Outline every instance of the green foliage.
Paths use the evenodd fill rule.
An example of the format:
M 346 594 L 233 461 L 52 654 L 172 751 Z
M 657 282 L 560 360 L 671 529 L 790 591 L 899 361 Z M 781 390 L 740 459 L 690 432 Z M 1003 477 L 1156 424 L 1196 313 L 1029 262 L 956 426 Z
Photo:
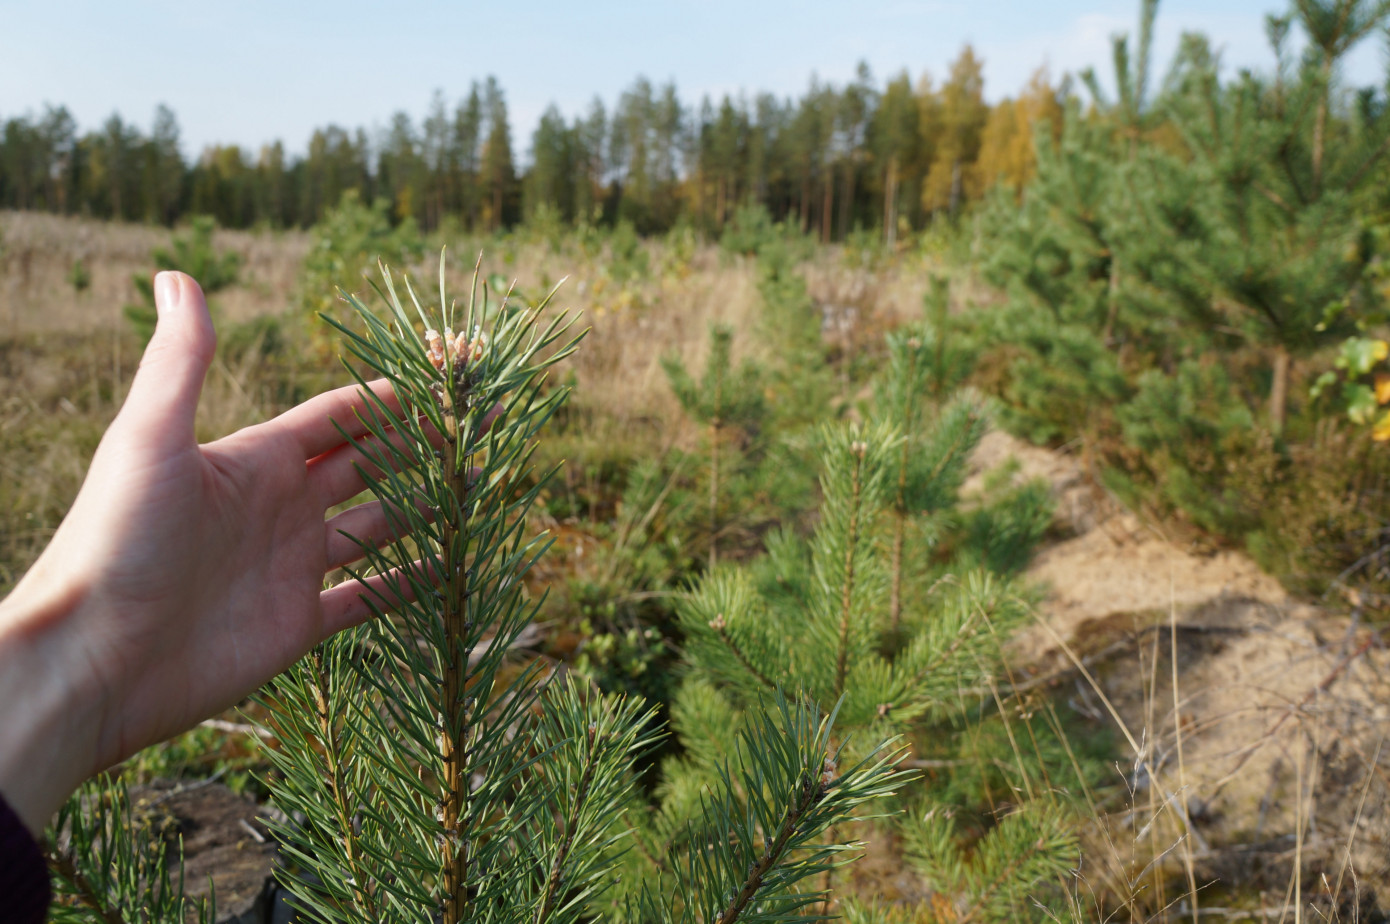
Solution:
M 803 259 L 808 256 L 813 243 L 807 236 L 796 231 L 784 223 L 774 221 L 768 209 L 761 204 L 741 205 L 734 213 L 734 217 L 725 227 L 719 240 L 721 249 L 727 254 L 760 257 L 783 252 L 794 259 Z
M 772 349 L 767 388 L 769 403 L 777 409 L 781 424 L 793 430 L 817 427 L 832 414 L 832 400 L 836 391 L 821 335 L 821 316 L 809 294 L 805 278 L 797 271 L 795 258 L 785 247 L 775 246 L 766 250 L 757 261 L 757 285 L 763 304 L 758 321 L 758 334 Z
M 174 235 L 168 248 L 158 248 L 152 253 L 157 272 L 173 270 L 184 272 L 198 281 L 206 296 L 210 298 L 217 292 L 236 283 L 241 265 L 241 254 L 234 252 L 220 252 L 212 246 L 216 222 L 209 216 L 193 217 L 187 233 Z M 152 275 L 135 274 L 131 280 L 143 302 L 125 306 L 124 314 L 144 343 L 153 335 L 157 318 Z
M 672 354 L 662 357 L 661 364 L 677 398 L 686 412 L 702 423 L 718 426 L 737 426 L 755 429 L 765 415 L 759 368 L 746 361 L 735 368 L 731 361 L 733 330 L 726 325 L 715 324 L 710 327 L 710 349 L 700 381 L 696 382 L 689 373 L 678 355 Z
M 609 253 L 605 266 L 608 273 L 614 281 L 621 285 L 646 278 L 649 271 L 649 257 L 632 223 L 625 220 L 619 222 L 608 237 Z
M 724 325 L 712 325 L 710 331 L 710 350 L 700 381 L 696 383 L 677 354 L 663 356 L 661 363 L 676 396 L 685 412 L 708 427 L 709 564 L 712 569 L 717 561 L 718 542 L 725 514 L 721 511 L 723 496 L 728 490 L 727 481 L 746 475 L 745 453 L 736 445 L 734 462 L 726 468 L 722 465 L 726 430 L 731 430 L 744 446 L 758 440 L 767 410 L 762 391 L 762 371 L 747 360 L 735 368 L 731 361 L 732 329 Z
M 1060 140 L 1037 134 L 1038 173 L 1019 204 L 1000 193 L 981 216 L 979 253 L 989 278 L 1007 290 L 1008 301 L 995 312 L 976 381 L 1002 400 L 1001 421 L 1038 443 L 1078 440 L 1085 465 L 1129 500 L 1178 517 L 1219 540 L 1244 543 L 1292 586 L 1319 586 L 1374 551 L 1379 530 L 1325 540 L 1287 558 L 1281 532 L 1317 519 L 1309 500 L 1315 482 L 1332 508 L 1375 501 L 1363 489 L 1376 466 L 1362 454 L 1358 474 L 1311 451 L 1332 411 L 1367 427 L 1381 416 L 1367 365 L 1371 326 L 1385 317 L 1377 186 L 1390 112 L 1370 95 L 1342 107 L 1334 80 L 1338 59 L 1390 13 L 1383 3 L 1308 0 L 1293 11 L 1314 42 L 1301 62 L 1292 62 L 1286 45 L 1291 19 L 1273 18 L 1269 34 L 1278 64 L 1272 73 L 1220 78 L 1218 57 L 1201 35 L 1187 35 L 1157 94 L 1149 94 L 1149 54 L 1156 4 L 1143 3 L 1136 58 L 1123 36 L 1115 41 L 1116 102 L 1105 100 L 1092 74 L 1093 111 L 1069 107 Z M 1302 364 L 1340 343 L 1339 372 L 1328 370 L 1307 393 L 1298 387 Z M 1327 547 L 1345 550 L 1335 561 L 1323 555 Z
M 56 896 L 48 919 L 63 924 L 100 924 L 111 921 L 140 921 L 149 924 L 186 924 L 189 920 L 207 924 L 217 919 L 214 903 L 204 900 L 196 903 L 185 897 L 181 873 L 182 844 L 171 858 L 163 833 L 150 829 L 150 821 L 134 811 L 124 782 L 104 773 L 88 781 L 66 802 L 44 835 L 44 849 Z
M 524 581 L 548 543 L 526 533 L 526 514 L 542 492 L 547 476 L 530 471 L 534 437 L 566 397 L 563 389 L 542 388 L 544 373 L 572 350 L 565 317 L 537 326 L 543 308 L 490 313 L 472 301 L 465 317 L 452 317 L 441 270 L 440 309 L 427 309 L 408 292 L 424 327 L 476 331 L 462 349 L 431 332 L 422 339 L 387 277 L 388 318 L 383 320 L 348 295 L 367 331 L 361 334 L 335 322 L 359 363 L 393 383 L 402 411 L 365 390 L 367 485 L 391 516 L 395 537 L 381 548 L 361 540 L 367 567 L 352 573 L 366 582 L 376 620 L 333 637 L 276 681 L 263 698 L 278 745 L 265 752 L 276 771 L 271 797 L 301 823 L 278 831 L 291 864 L 282 874 L 300 909 L 314 920 L 440 920 L 576 921 L 613 902 L 614 874 L 632 842 L 623 809 L 636 801 L 636 763 L 655 741 L 650 711 L 638 700 L 545 680 L 540 662 L 515 664 L 510 653 L 537 610 Z M 674 855 L 655 877 L 630 883 L 619 896 L 646 919 L 687 920 L 721 903 L 726 924 L 792 911 L 810 902 L 797 883 L 823 871 L 845 848 L 825 839 L 826 829 L 898 784 L 895 752 L 870 750 L 870 760 L 841 769 L 829 717 L 768 689 L 767 707 L 749 716 L 744 760 L 728 764 L 714 787 L 692 802 L 687 853 Z M 437 453 L 430 432 L 445 437 Z
M 894 769 L 903 753 L 891 739 L 874 748 L 856 762 L 834 736 L 835 710 L 827 716 L 806 702 L 793 704 L 779 693 L 741 732 L 740 757 L 719 767 L 720 784 L 709 797 L 700 799 L 700 814 L 687 828 L 683 840 L 691 846 L 671 859 L 676 886 L 669 893 L 644 888 L 639 907 L 640 919 L 688 923 L 715 921 L 721 924 L 821 919 L 812 906 L 825 901 L 825 893 L 801 885 L 846 863 L 846 845 L 825 842 L 823 833 L 855 816 L 861 808 L 893 794 L 909 775 Z
M 1035 806 L 1005 815 L 990 834 L 967 851 L 958 845 L 959 832 L 948 809 L 932 809 L 915 816 L 904 825 L 907 857 L 932 887 L 948 893 L 954 898 L 954 911 L 963 919 L 1006 922 L 1034 919 L 1050 913 L 1042 895 L 1060 893 L 1059 887 L 1078 854 L 1077 840 L 1060 809 Z
M 1249 450 L 1247 436 L 1255 425 L 1248 408 L 1234 391 L 1222 365 L 1185 360 L 1171 377 L 1154 368 L 1141 373 L 1133 399 L 1116 410 L 1126 443 L 1144 452 L 1144 464 L 1148 466 L 1163 497 L 1205 529 L 1218 533 L 1240 533 L 1251 526 L 1249 506 L 1255 499 L 1245 498 L 1227 482 L 1227 474 L 1235 471 L 1234 461 Z
M 1006 310 L 999 314 L 993 334 L 999 349 L 985 361 L 985 379 L 1003 401 L 999 416 L 1008 428 L 1037 443 L 1056 443 L 1080 431 L 1094 430 L 1103 423 L 1110 408 L 1126 399 L 1130 389 L 1114 354 L 1093 331 L 1080 324 L 1059 325 L 1046 318 Z
M 217 778 L 235 792 L 244 792 L 249 788 L 256 791 L 257 785 L 252 773 L 262 768 L 245 738 L 208 725 L 199 725 L 177 736 L 138 752 L 119 766 L 119 778 L 128 785 L 142 785 L 157 780 L 200 779 Z
M 997 641 L 1023 617 L 1024 607 L 1005 582 L 981 570 L 942 580 L 962 559 L 933 563 L 931 551 L 942 534 L 950 533 L 952 548 L 985 548 L 975 559 L 1016 568 L 1049 517 L 1050 505 L 1038 486 L 1024 504 L 1016 493 L 979 515 L 976 538 L 962 538 L 952 520 L 967 457 L 985 429 L 983 409 L 967 395 L 938 406 L 931 397 L 935 351 L 919 329 L 890 336 L 888 363 L 879 386 L 880 416 L 869 424 L 823 427 L 821 434 L 821 505 L 815 530 L 807 540 L 784 528 L 767 536 L 766 555 L 745 565 L 720 567 L 706 574 L 677 606 L 689 671 L 671 703 L 671 726 L 683 752 L 664 761 L 656 793 L 661 804 L 638 825 L 634 872 L 660 867 L 660 845 L 679 843 L 701 804 L 700 794 L 718 785 L 720 766 L 749 759 L 750 741 L 730 734 L 756 722 L 761 702 L 778 689 L 793 689 L 823 714 L 834 712 L 847 753 L 862 753 L 894 735 L 931 726 L 948 742 L 961 734 L 952 724 L 974 725 L 958 708 L 962 689 L 988 686 L 997 657 Z M 1048 844 L 1045 854 L 1010 871 L 1009 887 L 1018 888 L 1065 868 L 1064 849 Z M 1007 838 L 989 842 L 989 849 L 1021 861 L 1034 845 Z M 1059 843 L 1069 844 L 1060 816 L 1043 813 L 1036 824 Z M 904 587 L 894 585 L 898 569 L 908 572 Z M 901 590 L 901 613 L 889 605 Z
M 977 504 L 961 516 L 953 531 L 945 540 L 951 545 L 955 563 L 961 568 L 982 568 L 996 575 L 1011 576 L 1022 571 L 1051 523 L 1054 508 L 1050 487 L 1041 478 L 991 491 L 989 485 Z
M 1310 398 L 1317 399 L 1331 386 L 1341 381 L 1339 397 L 1348 418 L 1354 423 L 1365 426 L 1376 420 L 1374 434 L 1377 441 L 1390 440 L 1390 410 L 1378 414 L 1381 404 L 1390 403 L 1390 393 L 1384 383 L 1390 380 L 1384 369 L 1376 369 L 1390 354 L 1390 345 L 1384 340 L 1361 336 L 1353 336 L 1344 341 L 1334 362 L 1335 369 L 1341 370 L 1341 376 L 1331 370 L 1324 371 L 1309 390 Z M 1374 385 L 1366 383 L 1373 370 L 1377 371 Z
M 423 241 L 414 222 L 409 220 L 393 225 L 390 219 L 388 202 L 379 199 L 368 206 L 354 190 L 348 190 L 315 227 L 313 246 L 306 258 L 300 277 L 299 307 L 307 319 L 325 315 L 342 321 L 347 319 L 336 294 L 339 289 L 355 295 L 364 291 L 367 279 L 382 262 L 409 265 L 423 257 Z
M 91 283 L 91 275 L 83 259 L 79 257 L 73 263 L 67 277 L 68 282 L 76 293 L 81 294 L 89 288 Z

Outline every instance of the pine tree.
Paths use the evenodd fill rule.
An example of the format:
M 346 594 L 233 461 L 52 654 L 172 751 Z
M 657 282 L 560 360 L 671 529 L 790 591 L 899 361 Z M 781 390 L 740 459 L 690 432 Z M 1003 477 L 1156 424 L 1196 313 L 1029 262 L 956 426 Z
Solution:
M 480 167 L 483 185 L 487 196 L 486 225 L 490 231 L 508 225 L 513 218 L 511 210 L 516 178 L 510 139 L 510 130 L 505 99 L 502 90 L 495 77 L 489 77 L 484 89 L 483 110 L 486 118 L 487 134 L 483 143 Z
M 142 190 L 146 221 L 167 225 L 173 224 L 184 192 L 183 187 L 185 168 L 179 148 L 179 129 L 176 116 L 167 106 L 161 104 L 156 108 L 151 134 L 147 143 Z
M 1373 170 L 1390 136 L 1390 115 L 1367 114 L 1338 129 L 1332 146 L 1329 113 L 1336 65 L 1351 48 L 1390 16 L 1390 3 L 1359 0 L 1305 0 L 1296 4 L 1299 20 L 1312 41 L 1311 54 L 1291 83 L 1284 80 L 1286 21 L 1271 22 L 1270 37 L 1281 65 L 1273 85 L 1248 73 L 1222 88 L 1210 55 L 1190 55 L 1175 93 L 1173 113 L 1192 157 L 1202 192 L 1194 198 L 1195 223 L 1204 233 L 1193 244 L 1191 267 L 1199 285 L 1209 287 L 1225 320 L 1266 346 L 1270 373 L 1267 411 L 1270 428 L 1278 434 L 1286 422 L 1291 360 L 1347 334 L 1345 320 L 1375 304 L 1379 296 L 1367 286 L 1367 271 L 1378 254 L 1357 200 L 1375 180 Z
M 533 221 L 544 210 L 550 210 L 565 222 L 572 221 L 575 215 L 575 194 L 572 184 L 576 174 L 574 136 L 556 107 L 551 106 L 543 114 L 533 136 L 531 156 L 532 165 L 523 182 L 523 215 L 528 222 Z
M 991 326 L 998 349 L 984 361 L 981 379 L 1006 402 L 1001 418 L 1032 439 L 1061 442 L 1079 437 L 1085 468 L 1122 496 L 1241 543 L 1298 587 L 1316 587 L 1366 555 L 1366 530 L 1325 511 L 1366 506 L 1374 455 L 1325 451 L 1331 432 L 1320 421 L 1335 403 L 1326 393 L 1312 403 L 1301 400 L 1298 364 L 1381 317 L 1386 295 L 1376 281 L 1383 248 L 1373 217 L 1390 136 L 1390 115 L 1371 90 L 1354 96 L 1336 93 L 1337 61 L 1390 13 L 1390 5 L 1350 0 L 1305 3 L 1266 24 L 1277 67 L 1221 79 L 1218 55 L 1201 35 L 1186 34 L 1170 71 L 1155 87 L 1148 74 L 1156 3 L 1144 0 L 1137 47 L 1121 36 L 1114 44 L 1116 99 L 1105 98 L 1091 75 L 1095 104 L 1088 113 L 1069 103 L 1060 140 L 1036 134 L 1037 174 L 1019 202 L 1002 192 L 992 196 L 982 220 L 986 274 L 1010 293 Z M 1300 62 L 1287 48 L 1295 16 L 1312 40 Z M 1340 565 L 1316 556 L 1335 547 Z
M 890 496 L 888 507 L 890 522 L 888 636 L 891 641 L 901 634 L 908 536 L 915 525 L 932 529 L 933 519 L 954 505 L 963 475 L 963 461 L 977 444 L 987 424 L 982 407 L 971 398 L 960 398 L 942 408 L 934 406 L 930 395 L 940 395 L 955 363 L 947 348 L 945 324 L 939 323 L 898 332 L 888 337 L 888 370 L 883 379 L 878 404 L 885 418 L 902 437 L 889 464 Z M 916 548 L 931 548 L 928 537 L 917 537 Z
M 187 233 L 174 235 L 168 248 L 157 248 L 152 256 L 157 271 L 175 270 L 184 272 L 199 280 L 204 292 L 209 296 L 236 283 L 241 268 L 241 254 L 230 251 L 219 251 L 212 246 L 215 223 L 211 216 L 194 219 Z M 130 280 L 142 298 L 142 303 L 124 306 L 124 314 L 142 340 L 148 342 L 154 331 L 156 316 L 152 274 L 134 274 Z
M 466 227 L 473 231 L 478 228 L 481 218 L 482 187 L 479 157 L 481 145 L 483 117 L 481 96 L 476 82 L 474 82 L 467 97 L 458 104 L 455 110 L 451 138 L 451 170 L 453 174 L 454 206 Z
M 946 525 L 938 516 L 954 506 L 968 452 L 983 431 L 982 409 L 968 398 L 949 402 L 941 415 L 928 415 L 931 346 L 919 334 L 895 337 L 881 390 L 882 417 L 870 424 L 825 427 L 822 432 L 822 501 L 817 528 L 807 541 L 785 528 L 769 535 L 766 555 L 745 566 L 724 566 L 705 575 L 679 606 L 688 672 L 671 705 L 671 725 L 684 752 L 663 762 L 658 808 L 635 824 L 637 841 L 628 867 L 639 875 L 665 871 L 661 845 L 685 846 L 680 835 L 705 792 L 718 785 L 723 762 L 748 760 L 750 743 L 730 733 L 758 720 L 760 702 L 786 688 L 822 714 L 833 714 L 846 755 L 856 754 L 930 722 L 947 725 L 962 716 L 957 704 L 961 689 L 988 686 L 996 633 L 1004 633 L 1022 617 L 1023 608 L 1004 581 L 984 570 L 941 581 L 942 570 L 929 574 L 931 520 L 939 533 Z M 995 887 L 1015 896 L 1066 868 L 1075 851 L 1061 815 L 1029 806 L 1027 819 L 982 841 L 984 850 L 1004 859 L 1002 866 L 965 864 L 935 886 L 965 893 L 976 875 L 1000 875 Z M 900 509 L 914 519 L 908 555 L 916 561 L 909 604 L 892 611 L 894 566 L 905 557 L 895 538 Z M 820 882 L 824 913 L 842 898 L 828 869 Z M 940 859 L 958 862 L 969 848 L 955 843 L 940 847 Z M 1037 539 L 1017 533 L 1010 540 L 1016 549 Z M 1027 839 L 1034 830 L 1047 832 L 1045 844 Z M 906 440 L 896 422 L 905 420 L 913 430 Z
M 700 381 L 696 383 L 677 354 L 665 356 L 661 361 L 673 391 L 685 412 L 708 427 L 709 479 L 708 517 L 709 539 L 708 566 L 712 570 L 718 562 L 718 543 L 721 532 L 721 490 L 728 490 L 721 482 L 721 459 L 726 430 L 740 431 L 755 437 L 766 413 L 759 368 L 746 361 L 734 367 L 731 360 L 733 330 L 725 325 L 712 325 L 710 331 L 710 349 Z M 725 481 L 730 473 L 724 471 Z
M 983 99 L 983 63 L 968 44 L 952 64 L 949 77 L 939 92 L 939 141 L 934 147 L 934 156 L 922 190 L 923 207 L 930 212 L 943 210 L 954 216 L 963 201 L 965 177 L 978 157 L 982 134 L 988 115 L 988 108 Z
M 890 249 L 896 246 L 904 176 L 915 162 L 918 131 L 918 104 L 913 95 L 909 78 L 905 71 L 887 85 L 876 111 L 870 133 L 873 144 L 875 159 L 882 169 L 883 227 L 884 242 Z

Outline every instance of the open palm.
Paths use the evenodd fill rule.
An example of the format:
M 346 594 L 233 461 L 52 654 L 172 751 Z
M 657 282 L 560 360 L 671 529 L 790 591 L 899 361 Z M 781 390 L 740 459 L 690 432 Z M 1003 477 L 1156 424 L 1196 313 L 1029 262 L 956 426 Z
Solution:
M 68 718 L 77 728 L 54 730 L 73 739 L 67 757 L 77 781 L 240 700 L 333 632 L 360 622 L 371 615 L 358 582 L 322 590 L 325 573 L 360 557 L 358 546 L 343 534 L 381 543 L 390 537 L 390 522 L 379 502 L 360 505 L 325 520 L 327 510 L 363 490 L 358 466 L 366 464 L 356 442 L 367 432 L 358 417 L 365 400 L 356 385 L 326 393 L 274 419 L 201 447 L 194 438 L 194 415 L 216 342 L 202 292 L 189 276 L 163 272 L 155 284 L 160 321 L 123 408 L 103 439 L 78 498 L 45 553 L 6 601 L 8 620 L 29 619 L 39 640 L 32 653 L 76 691 Z M 59 631 L 41 631 L 44 618 L 63 623 Z M 391 401 L 389 386 L 371 386 Z

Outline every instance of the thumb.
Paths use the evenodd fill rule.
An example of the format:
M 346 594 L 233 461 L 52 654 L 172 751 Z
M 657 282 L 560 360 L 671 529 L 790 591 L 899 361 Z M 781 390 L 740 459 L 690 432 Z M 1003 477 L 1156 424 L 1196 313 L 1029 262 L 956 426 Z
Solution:
M 156 275 L 153 287 L 158 318 L 155 332 L 142 358 L 121 414 L 150 437 L 171 438 L 178 443 L 192 443 L 194 419 L 204 379 L 213 358 L 216 338 L 205 298 L 197 282 L 182 272 L 164 271 Z

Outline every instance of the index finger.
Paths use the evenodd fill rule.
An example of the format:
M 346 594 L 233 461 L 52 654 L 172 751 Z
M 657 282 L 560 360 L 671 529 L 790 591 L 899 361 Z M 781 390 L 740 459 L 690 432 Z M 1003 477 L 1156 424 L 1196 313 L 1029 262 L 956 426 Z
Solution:
M 315 458 L 344 443 L 344 434 L 353 441 L 369 433 L 365 420 L 371 420 L 372 414 L 360 385 L 353 384 L 320 394 L 278 416 L 272 423 L 285 431 L 297 441 L 303 451 L 305 460 Z M 366 385 L 393 413 L 400 413 L 400 403 L 390 383 L 384 379 L 377 379 Z

